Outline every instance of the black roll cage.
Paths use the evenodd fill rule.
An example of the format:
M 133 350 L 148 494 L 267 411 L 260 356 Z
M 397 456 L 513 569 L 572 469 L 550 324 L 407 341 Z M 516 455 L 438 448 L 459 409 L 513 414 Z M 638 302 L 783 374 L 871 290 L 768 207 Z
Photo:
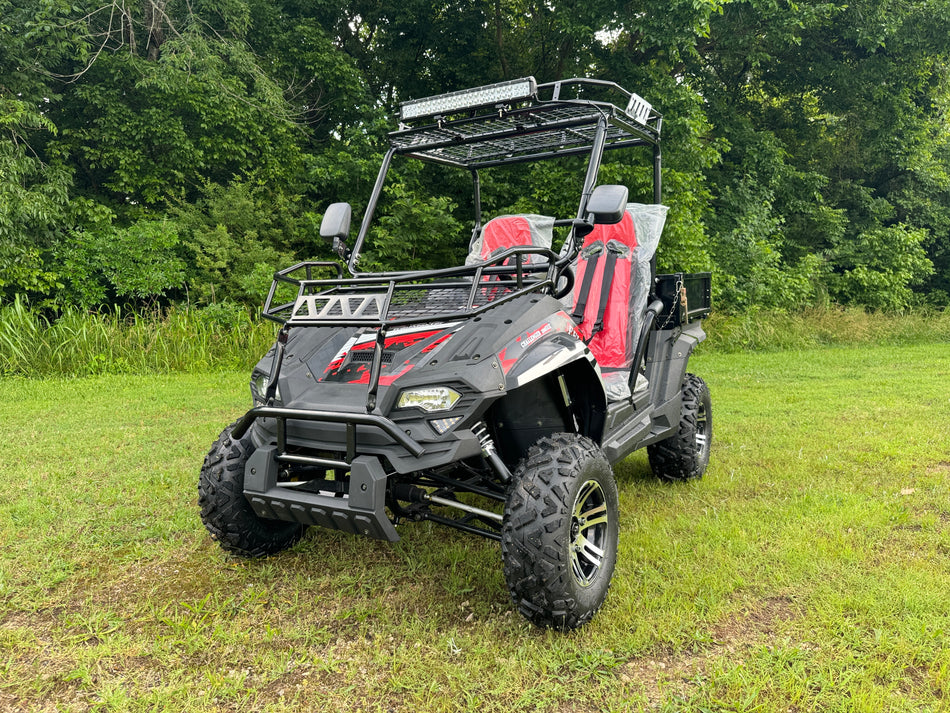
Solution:
M 351 275 L 358 276 L 357 264 L 362 247 L 368 235 L 393 157 L 398 154 L 425 161 L 470 170 L 473 182 L 475 213 L 475 236 L 481 229 L 480 169 L 569 156 L 590 156 L 575 220 L 558 220 L 555 225 L 569 225 L 568 248 L 556 262 L 570 262 L 576 255 L 581 237 L 589 230 L 586 206 L 596 184 L 604 150 L 646 145 L 653 147 L 653 201 L 660 204 L 662 193 L 660 136 L 663 117 L 639 97 L 613 82 L 586 78 L 573 78 L 542 84 L 529 77 L 525 79 L 533 89 L 530 96 L 507 103 L 490 104 L 444 114 L 429 114 L 401 122 L 397 130 L 389 133 L 390 147 L 384 156 L 352 249 L 347 256 L 347 267 Z M 608 94 L 625 98 L 625 110 L 610 101 L 581 98 L 584 93 Z M 631 106 L 640 108 L 631 114 Z

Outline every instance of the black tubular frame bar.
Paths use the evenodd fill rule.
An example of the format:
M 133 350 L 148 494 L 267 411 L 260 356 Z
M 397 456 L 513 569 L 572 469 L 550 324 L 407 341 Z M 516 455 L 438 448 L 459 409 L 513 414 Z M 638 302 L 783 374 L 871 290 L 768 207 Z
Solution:
M 330 469 L 337 468 L 348 469 L 357 455 L 356 440 L 358 426 L 371 427 L 379 429 L 414 456 L 419 457 L 425 453 L 425 447 L 405 433 L 398 425 L 386 417 L 376 414 L 302 409 L 268 406 L 251 408 L 236 424 L 232 432 L 232 438 L 240 439 L 257 418 L 273 418 L 277 420 L 277 434 L 278 460 L 282 461 L 315 465 Z M 299 420 L 328 423 L 343 424 L 347 426 L 347 447 L 346 460 L 331 459 L 306 456 L 287 455 L 286 420 Z
M 294 272 L 303 271 L 309 276 L 313 266 L 321 263 L 300 263 L 275 274 L 262 314 L 266 318 L 282 324 L 284 331 L 294 327 L 359 326 L 377 329 L 367 391 L 366 412 L 371 415 L 376 409 L 387 331 L 394 327 L 438 321 L 448 322 L 465 319 L 519 297 L 532 293 L 550 293 L 554 287 L 557 268 L 563 260 L 549 249 L 519 246 L 507 249 L 490 260 L 472 265 L 433 270 L 326 280 L 298 279 L 292 276 Z M 393 297 L 402 294 L 435 295 L 438 291 L 457 294 L 443 309 L 404 309 L 401 315 Z M 273 304 L 279 284 L 296 286 L 296 296 L 293 302 Z M 272 381 L 279 375 L 284 351 L 279 346 L 271 369 Z M 329 420 L 324 417 L 301 415 L 293 417 L 308 420 Z M 533 256 L 542 258 L 537 264 L 525 262 Z M 308 309 L 305 316 L 298 314 L 304 305 Z M 326 302 L 322 310 L 318 308 L 318 301 Z M 358 302 L 355 310 L 350 306 L 353 300 Z M 483 304 L 475 304 L 480 295 L 483 299 Z M 300 411 L 300 415 L 316 412 Z

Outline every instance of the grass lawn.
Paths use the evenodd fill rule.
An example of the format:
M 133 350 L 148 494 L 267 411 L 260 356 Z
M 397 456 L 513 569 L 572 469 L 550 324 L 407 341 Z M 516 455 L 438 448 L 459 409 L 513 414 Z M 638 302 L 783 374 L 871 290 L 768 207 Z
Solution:
M 590 625 L 568 635 L 534 629 L 509 608 L 497 544 L 425 523 L 406 525 L 395 545 L 313 530 L 293 550 L 263 561 L 239 561 L 225 556 L 206 534 L 196 514 L 196 482 L 202 457 L 220 430 L 248 406 L 246 374 L 93 377 L 73 380 L 4 379 L 0 393 L 0 710 L 71 711 L 421 711 L 638 711 L 950 711 L 950 345 L 697 355 L 690 366 L 711 384 L 715 425 L 712 461 L 705 480 L 672 486 L 653 480 L 644 453 L 635 454 L 617 468 L 622 514 L 619 561 L 608 603 Z

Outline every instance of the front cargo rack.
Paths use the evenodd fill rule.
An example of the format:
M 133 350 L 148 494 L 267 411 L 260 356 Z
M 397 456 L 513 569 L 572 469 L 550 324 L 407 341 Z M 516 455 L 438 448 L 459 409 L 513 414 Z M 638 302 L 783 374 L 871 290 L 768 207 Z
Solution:
M 553 287 L 556 254 L 550 250 L 536 247 L 514 247 L 487 261 L 471 265 L 436 270 L 377 275 L 342 279 L 310 279 L 313 268 L 327 263 L 304 262 L 276 273 L 261 315 L 286 326 L 372 326 L 384 328 L 443 319 L 463 318 L 491 308 L 530 292 L 550 291 Z M 293 299 L 281 302 L 277 296 L 282 286 L 288 286 L 295 291 Z
M 554 287 L 558 256 L 549 249 L 533 247 L 515 247 L 504 251 L 490 260 L 471 265 L 437 270 L 387 274 L 341 279 L 310 279 L 315 268 L 326 267 L 329 263 L 305 262 L 276 273 L 261 315 L 282 325 L 277 342 L 277 349 L 268 379 L 271 389 L 275 388 L 280 371 L 289 329 L 294 327 L 357 326 L 376 328 L 376 338 L 369 370 L 366 410 L 370 414 L 376 407 L 386 337 L 389 329 L 398 326 L 470 317 L 526 294 L 552 292 Z M 280 286 L 288 286 L 295 291 L 294 299 L 282 302 L 276 298 Z M 269 406 L 273 394 L 272 390 L 267 398 Z

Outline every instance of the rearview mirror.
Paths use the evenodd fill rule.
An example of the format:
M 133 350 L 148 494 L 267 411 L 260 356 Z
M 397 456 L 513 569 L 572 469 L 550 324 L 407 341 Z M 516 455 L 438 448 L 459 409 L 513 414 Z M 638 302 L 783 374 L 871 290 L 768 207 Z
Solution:
M 593 223 L 598 224 L 615 224 L 621 222 L 628 200 L 628 189 L 621 185 L 600 185 L 595 188 L 588 201 L 586 209 L 588 213 L 593 215 Z

